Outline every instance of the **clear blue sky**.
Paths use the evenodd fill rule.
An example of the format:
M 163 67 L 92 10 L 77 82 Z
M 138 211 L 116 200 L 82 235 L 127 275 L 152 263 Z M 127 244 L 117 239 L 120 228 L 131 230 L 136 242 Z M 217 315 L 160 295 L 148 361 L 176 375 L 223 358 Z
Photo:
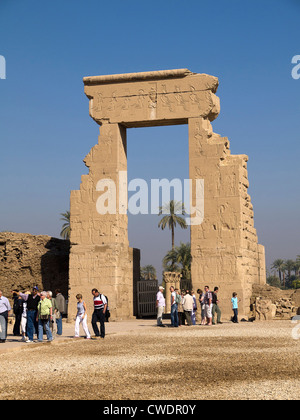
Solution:
M 83 0 L 53 0 L 48 2 L 37 0 L 0 0 L 0 54 L 5 57 L 7 65 L 7 80 L 0 80 L 0 198 L 0 229 L 58 236 L 61 228 L 60 213 L 69 208 L 70 190 L 79 188 L 81 175 L 87 172 L 82 160 L 97 141 L 98 127 L 89 116 L 87 99 L 83 92 L 83 76 L 181 68 L 187 68 L 194 72 L 213 74 L 219 78 L 220 86 L 217 94 L 221 100 L 221 114 L 213 124 L 214 131 L 230 139 L 232 154 L 247 154 L 249 158 L 250 193 L 254 205 L 255 221 L 260 243 L 266 246 L 268 266 L 275 258 L 295 258 L 300 252 L 299 226 L 300 81 L 291 78 L 292 56 L 300 54 L 299 20 L 300 16 L 300 0 L 215 0 L 211 2 L 200 0 L 153 0 L 149 2 L 141 0 Z M 128 130 L 129 178 L 188 177 L 187 126 Z M 161 258 L 170 247 L 170 234 L 157 229 L 158 217 L 129 219 L 131 245 L 142 248 L 142 264 L 154 264 L 160 274 Z M 177 232 L 176 242 L 188 240 L 187 232 Z

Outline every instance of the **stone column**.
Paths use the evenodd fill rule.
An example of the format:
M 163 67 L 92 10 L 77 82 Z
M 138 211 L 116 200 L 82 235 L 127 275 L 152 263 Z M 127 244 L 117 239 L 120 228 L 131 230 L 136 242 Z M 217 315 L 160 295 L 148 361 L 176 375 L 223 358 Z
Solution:
M 163 273 L 163 277 L 166 287 L 166 313 L 171 313 L 171 296 L 170 287 L 172 286 L 175 288 L 180 289 L 180 280 L 182 276 L 180 273 L 176 272 L 165 272 Z

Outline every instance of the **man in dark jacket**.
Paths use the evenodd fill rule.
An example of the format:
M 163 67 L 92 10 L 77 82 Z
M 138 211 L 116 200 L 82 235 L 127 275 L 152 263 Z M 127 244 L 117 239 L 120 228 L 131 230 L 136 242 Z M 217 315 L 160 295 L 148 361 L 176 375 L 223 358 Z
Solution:
M 66 301 L 64 297 L 61 293 L 60 289 L 56 289 L 55 292 L 56 296 L 55 298 L 56 306 L 59 312 L 59 314 L 56 314 L 57 334 L 58 335 L 62 335 L 63 324 L 62 323 L 62 316 L 67 312 L 66 309 Z
M 19 295 L 26 303 L 27 301 L 27 331 L 28 339 L 26 342 L 30 343 L 33 342 L 33 336 L 38 333 L 38 324 L 36 320 L 37 315 L 38 305 L 40 298 L 38 291 L 38 287 L 34 286 L 32 290 L 32 293 L 30 294 L 19 293 Z
M 212 324 L 215 325 L 215 315 L 217 312 L 217 324 L 222 324 L 221 319 L 221 311 L 219 305 L 218 295 L 219 289 L 220 288 L 216 287 L 215 286 L 214 291 L 212 294 L 212 305 L 213 303 L 212 312 Z
M 13 294 L 13 301 L 14 299 L 13 308 L 13 312 L 15 316 L 15 321 L 13 329 L 13 335 L 15 336 L 19 336 L 21 335 L 20 330 L 21 320 L 23 309 L 23 302 L 22 298 L 18 295 L 18 291 L 14 291 Z

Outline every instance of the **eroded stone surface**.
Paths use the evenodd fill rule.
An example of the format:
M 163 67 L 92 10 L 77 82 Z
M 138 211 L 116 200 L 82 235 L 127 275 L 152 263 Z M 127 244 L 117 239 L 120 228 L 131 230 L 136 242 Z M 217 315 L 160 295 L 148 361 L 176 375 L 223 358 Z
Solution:
M 90 77 L 84 79 L 85 92 L 89 99 L 90 115 L 100 126 L 99 144 L 95 145 L 84 160 L 90 174 L 83 176 L 80 190 L 71 192 L 71 252 L 70 259 L 71 313 L 76 310 L 73 296 L 79 292 L 89 296 L 91 288 L 96 287 L 110 297 L 110 307 L 118 320 L 133 316 L 133 284 L 138 279 L 133 277 L 134 254 L 128 243 L 126 204 L 119 203 L 119 173 L 127 171 L 126 144 L 126 127 L 135 127 L 180 124 L 189 124 L 189 162 L 190 178 L 194 183 L 198 179 L 204 179 L 204 214 L 196 213 L 199 221 L 191 225 L 192 279 L 194 289 L 219 286 L 222 311 L 225 317 L 231 315 L 230 298 L 235 290 L 241 299 L 240 313 L 248 314 L 253 283 L 265 284 L 266 279 L 264 247 L 259 245 L 253 217 L 253 207 L 248 192 L 247 155 L 231 155 L 228 139 L 213 132 L 211 122 L 218 116 L 220 109 L 219 98 L 215 95 L 218 85 L 218 79 L 209 75 L 192 73 L 186 69 L 165 71 Z M 97 187 L 99 180 L 109 178 L 117 184 L 116 193 L 117 200 L 115 214 L 99 214 L 96 203 L 101 193 Z M 190 204 L 196 205 L 196 196 L 194 188 Z

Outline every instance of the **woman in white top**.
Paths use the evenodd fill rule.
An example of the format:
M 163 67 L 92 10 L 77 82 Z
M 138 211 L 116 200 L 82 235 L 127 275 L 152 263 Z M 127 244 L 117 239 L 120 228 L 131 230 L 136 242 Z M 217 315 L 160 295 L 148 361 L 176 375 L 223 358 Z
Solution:
M 25 342 L 26 340 L 26 335 L 27 317 L 27 302 L 22 299 L 22 305 L 23 309 L 21 319 L 21 323 L 22 337 L 22 341 Z M 26 292 L 26 294 L 30 295 L 30 292 Z
M 82 295 L 77 293 L 76 298 L 78 300 L 77 307 L 77 313 L 75 321 L 75 338 L 79 337 L 79 330 L 81 322 L 84 331 L 86 335 L 86 339 L 90 339 L 91 337 L 87 324 L 87 310 L 85 302 L 82 299 Z

